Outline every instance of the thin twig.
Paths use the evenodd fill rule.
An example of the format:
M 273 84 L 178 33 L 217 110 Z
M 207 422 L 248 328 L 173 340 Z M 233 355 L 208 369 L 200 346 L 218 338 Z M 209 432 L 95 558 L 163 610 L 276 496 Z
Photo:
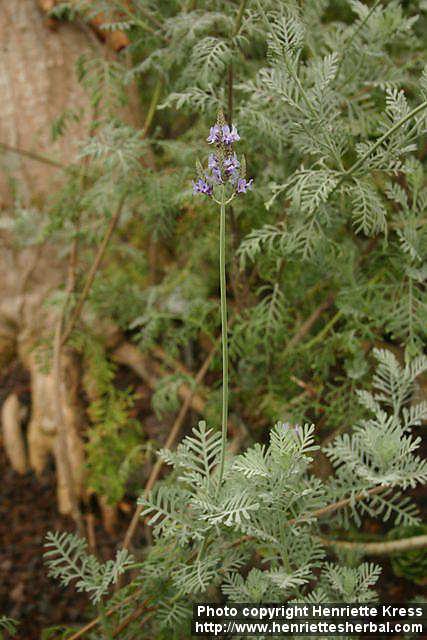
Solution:
M 151 353 L 157 358 L 163 362 L 170 368 L 175 371 L 179 371 L 186 376 L 191 377 L 192 375 L 191 371 L 180 361 L 164 350 L 161 346 L 157 345 L 153 345 L 150 349 Z
M 333 327 L 343 314 L 342 310 L 338 310 L 335 314 L 322 329 L 319 333 L 314 336 L 313 338 L 303 345 L 303 350 L 308 350 L 318 343 L 321 342 Z
M 326 310 L 331 307 L 334 301 L 334 296 L 332 293 L 326 300 L 319 305 L 303 323 L 298 330 L 290 340 L 285 348 L 285 352 L 287 352 L 294 348 L 310 331 L 313 326 L 322 314 Z
M 142 621 L 140 626 L 142 627 L 153 615 L 152 611 L 158 608 L 155 606 L 147 607 L 145 603 L 139 607 L 126 618 L 122 621 L 114 631 L 112 635 L 113 638 L 119 637 L 119 635 L 130 623 L 138 618 L 144 611 L 149 612 Z
M 84 626 L 66 640 L 77 640 L 100 623 L 104 617 L 109 617 L 112 615 L 124 605 L 130 602 L 135 599 L 144 591 L 140 589 L 123 600 L 115 605 L 110 609 L 102 616 L 100 615 L 95 618 Z
M 390 488 L 389 486 L 377 486 L 352 496 L 354 497 L 345 498 L 308 513 L 304 516 L 292 518 L 286 522 L 285 526 L 288 527 L 296 524 L 300 524 L 308 520 L 320 518 L 335 512 L 352 504 L 361 501 L 369 496 L 380 493 Z M 245 535 L 231 543 L 231 547 L 238 546 L 243 543 L 252 540 L 253 536 L 249 535 Z
M 239 33 L 241 26 L 244 13 L 247 3 L 248 0 L 241 0 L 241 1 L 236 19 L 236 22 L 234 27 L 233 36 L 237 35 Z
M 120 199 L 115 212 L 111 220 L 107 230 L 98 250 L 89 272 L 82 292 L 68 324 L 62 336 L 61 345 L 65 344 L 70 336 L 80 316 L 84 304 L 88 296 L 97 272 L 99 268 L 111 237 L 119 221 L 122 212 L 125 196 L 123 195 Z
M 388 486 L 377 486 L 372 488 L 355 495 L 355 496 L 343 499 L 331 504 L 313 511 L 303 518 L 294 518 L 288 521 L 287 526 L 302 522 L 307 519 L 318 518 L 328 515 L 348 506 L 355 502 L 359 502 L 365 499 L 369 496 L 380 493 L 391 487 Z
M 41 154 L 9 145 L 0 141 L 0 149 L 12 153 L 25 157 L 38 162 L 52 166 L 58 168 L 64 168 L 67 166 L 60 162 L 47 157 Z
M 232 62 L 228 65 L 227 76 L 227 119 L 230 124 L 232 123 L 233 115 L 233 66 Z
M 369 10 L 364 17 L 357 26 L 349 37 L 349 38 L 344 41 L 342 49 L 343 53 L 349 51 L 352 43 L 357 35 L 366 23 L 379 4 L 381 0 L 376 0 L 376 1 Z M 338 78 L 344 59 L 344 55 L 342 55 L 339 62 L 336 73 L 336 78 Z M 338 88 L 341 88 L 344 83 Z
M 362 166 L 369 156 L 387 140 L 387 138 L 397 131 L 402 126 L 411 119 L 427 108 L 427 101 L 424 101 L 408 113 L 391 127 L 379 138 L 376 141 L 373 145 L 369 147 L 365 153 L 347 170 L 338 181 L 335 186 L 330 192 L 328 198 L 342 184 L 345 179 L 349 177 Z
M 95 522 L 95 518 L 94 514 L 90 512 L 85 517 L 86 521 L 87 537 L 89 549 L 92 554 L 95 555 L 97 554 L 96 543 Z
M 355 552 L 360 552 L 366 555 L 386 555 L 396 553 L 404 552 L 427 547 L 427 535 L 421 535 L 403 539 L 378 542 L 355 542 L 349 541 L 328 539 L 323 537 L 315 536 L 323 546 L 334 547 Z
M 298 344 L 310 331 L 313 326 L 322 314 L 326 310 L 333 306 L 335 299 L 335 294 L 331 293 L 318 307 L 316 307 L 309 317 L 305 320 L 286 346 L 284 352 L 287 353 Z M 356 263 L 358 267 L 362 265 L 376 245 L 378 241 L 378 238 L 373 238 L 361 255 L 359 257 Z M 319 341 L 319 333 L 306 345 L 304 345 L 304 349 L 307 349 L 307 346 L 311 346 Z M 331 319 L 332 325 L 338 320 L 342 313 L 339 312 Z M 323 337 L 325 328 L 321 330 L 321 337 Z M 327 331 L 331 326 L 330 322 L 327 324 Z M 370 284 L 376 280 L 374 279 L 370 279 Z M 311 293 L 315 293 L 315 289 L 312 289 Z
M 203 380 L 209 368 L 220 342 L 219 339 L 214 345 L 198 372 L 195 378 L 195 383 L 193 388 L 183 403 L 169 434 L 164 447 L 168 449 L 172 447 L 176 440 L 189 409 L 197 387 Z M 131 521 L 126 532 L 123 543 L 123 548 L 128 549 L 138 524 L 141 513 L 143 509 L 142 505 L 137 505 Z M 158 477 L 163 465 L 163 460 L 159 458 L 153 467 L 144 489 L 145 497 L 153 487 Z
M 147 360 L 138 348 L 134 345 L 128 342 L 124 342 L 113 352 L 112 357 L 115 362 L 122 364 L 130 368 L 141 377 L 142 380 L 152 389 L 156 389 L 160 377 L 164 374 L 164 370 L 160 364 L 154 361 L 147 362 Z M 191 408 L 198 413 L 202 414 L 204 410 L 206 402 L 197 392 L 193 394 L 189 385 L 183 383 L 178 389 L 178 395 L 184 401 L 191 395 Z
M 148 19 L 152 21 L 152 23 L 160 29 L 163 29 L 163 23 L 155 16 L 150 12 L 140 5 L 138 8 L 139 12 L 143 15 Z
M 316 397 L 318 393 L 318 389 L 317 391 L 313 386 L 306 382 L 300 379 L 295 376 L 291 375 L 290 378 L 296 385 L 305 390 L 306 394 L 307 394 L 311 397 Z

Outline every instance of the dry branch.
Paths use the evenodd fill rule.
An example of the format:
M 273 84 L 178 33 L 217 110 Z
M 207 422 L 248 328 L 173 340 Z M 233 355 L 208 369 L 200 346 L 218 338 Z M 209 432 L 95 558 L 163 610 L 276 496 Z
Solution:
M 290 340 L 286 346 L 285 351 L 289 351 L 295 347 L 310 331 L 313 326 L 320 317 L 322 313 L 331 307 L 334 301 L 334 296 L 332 293 L 324 302 L 320 304 L 302 324 L 295 334 Z
M 110 609 L 103 615 L 98 616 L 88 623 L 67 639 L 68 640 L 77 640 L 100 623 L 106 617 L 110 617 L 123 606 L 131 602 L 137 598 L 142 594 L 142 588 L 129 596 L 122 601 L 115 605 Z
M 113 352 L 112 357 L 115 362 L 129 367 L 152 389 L 156 388 L 159 378 L 163 373 L 161 366 L 147 357 L 135 346 L 128 342 L 124 342 Z M 191 396 L 191 408 L 199 414 L 203 413 L 205 406 L 205 401 L 197 394 L 193 394 L 191 389 L 187 384 L 182 384 L 178 390 L 179 397 L 184 401 Z
M 100 266 L 111 237 L 118 224 L 122 212 L 124 201 L 124 197 L 121 197 L 102 241 L 99 247 L 94 260 L 88 274 L 83 290 L 73 312 L 70 320 L 61 338 L 61 346 L 65 344 L 70 336 L 81 314 L 85 302 L 88 296 L 98 270 Z
M 354 552 L 359 552 L 365 555 L 387 555 L 395 553 L 399 553 L 427 547 L 427 535 L 421 535 L 403 539 L 379 542 L 356 542 L 340 540 L 335 540 L 316 536 L 316 538 L 323 545 L 329 547 L 333 547 Z

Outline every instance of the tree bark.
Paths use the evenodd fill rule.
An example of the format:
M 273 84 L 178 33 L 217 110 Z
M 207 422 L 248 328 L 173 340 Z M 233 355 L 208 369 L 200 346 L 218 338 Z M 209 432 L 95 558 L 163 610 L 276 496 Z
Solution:
M 13 236 L 6 226 L 12 227 L 17 206 L 27 209 L 36 229 L 48 198 L 64 181 L 62 167 L 76 160 L 79 142 L 89 135 L 92 113 L 89 99 L 77 81 L 75 66 L 80 55 L 105 55 L 105 48 L 87 25 L 68 23 L 49 23 L 44 13 L 38 0 L 19 0 L 19 2 L 2 2 L 0 14 L 0 93 L 2 97 L 0 125 L 0 214 L 5 222 L 0 231 L 0 366 L 4 367 L 18 359 L 31 374 L 32 407 L 27 431 L 28 463 L 40 475 L 50 455 L 56 460 L 58 502 L 61 513 L 69 513 L 72 509 L 66 484 L 70 482 L 58 436 L 58 407 L 55 402 L 58 383 L 49 367 L 49 357 L 44 359 L 40 345 L 51 346 L 58 310 L 46 307 L 45 302 L 65 281 L 67 269 L 66 247 L 57 247 L 48 243 L 22 246 L 22 239 Z M 60 355 L 61 414 L 65 425 L 74 494 L 80 499 L 84 494 L 83 464 L 84 460 L 82 433 L 85 428 L 84 410 L 79 401 L 80 372 L 73 354 L 64 347 Z M 9 459 L 20 472 L 26 471 L 26 460 L 18 418 L 19 399 L 11 395 L 3 412 L 3 425 L 7 438 Z M 66 110 L 82 114 L 79 121 L 71 123 L 64 136 L 53 142 L 51 135 L 52 122 Z M 137 125 L 139 115 L 134 103 L 131 107 L 118 114 L 129 123 Z M 108 41 L 115 49 L 114 39 Z
M 65 164 L 75 157 L 79 140 L 87 134 L 90 117 L 87 97 L 77 82 L 74 71 L 75 62 L 82 53 L 93 51 L 96 42 L 90 39 L 88 33 L 71 23 L 60 23 L 55 31 L 48 27 L 42 14 L 34 0 L 20 0 L 19 3 L 3 2 L 0 18 L 0 40 L 2 44 L 2 54 L 0 58 L 0 93 L 2 97 L 2 116 L 0 120 L 0 141 L 15 148 L 46 154 Z M 52 193 L 61 178 L 57 168 L 14 153 L 5 153 L 1 159 L 3 171 L 0 186 L 1 204 L 3 208 L 13 203 L 14 195 L 8 178 L 14 178 L 19 194 L 25 204 L 41 204 L 47 193 Z M 50 133 L 52 121 L 67 109 L 78 110 L 87 109 L 80 123 L 73 123 L 66 135 L 53 143 Z

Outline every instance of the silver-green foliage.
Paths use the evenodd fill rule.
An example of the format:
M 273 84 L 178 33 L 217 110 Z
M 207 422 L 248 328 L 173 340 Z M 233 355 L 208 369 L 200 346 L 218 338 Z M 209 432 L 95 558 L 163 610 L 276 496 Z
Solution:
M 115 560 L 110 560 L 103 564 L 98 561 L 95 556 L 87 552 L 87 542 L 73 534 L 54 532 L 49 532 L 46 537 L 46 551 L 44 556 L 49 569 L 49 575 L 59 579 L 65 587 L 75 580 L 75 586 L 78 591 L 84 591 L 88 593 L 91 600 L 94 604 L 98 603 L 108 592 L 111 585 L 117 582 L 118 578 L 126 571 L 133 560 L 126 550 L 118 550 Z
M 280 422 L 271 430 L 268 445 L 255 444 L 240 454 L 228 457 L 223 483 L 217 482 L 222 436 L 201 421 L 174 451 L 162 450 L 159 455 L 172 469 L 172 474 L 139 502 L 156 539 L 146 558 L 139 566 L 140 574 L 136 582 L 157 611 L 155 629 L 185 629 L 191 614 L 191 602 L 209 599 L 218 589 L 229 601 L 270 602 L 274 601 L 325 602 L 373 601 L 377 597 L 373 588 L 380 574 L 380 566 L 368 563 L 330 563 L 318 538 L 319 533 L 360 522 L 362 514 L 408 524 L 418 523 L 417 510 L 410 498 L 401 495 L 405 489 L 427 482 L 427 463 L 416 455 L 421 440 L 412 434 L 412 429 L 427 417 L 427 404 L 411 405 L 416 378 L 427 368 L 427 358 L 420 357 L 403 367 L 389 351 L 375 352 L 378 365 L 373 381 L 373 390 L 358 393 L 367 415 L 347 434 L 339 435 L 324 451 L 331 460 L 335 473 L 323 481 L 311 472 L 311 464 L 319 449 L 315 442 L 315 427 L 311 425 L 293 427 Z M 67 584 L 76 579 L 78 589 L 87 591 L 96 602 L 132 561 L 126 553 L 119 552 L 115 561 L 102 565 L 86 552 L 86 544 L 71 534 L 49 535 L 46 557 L 51 573 Z

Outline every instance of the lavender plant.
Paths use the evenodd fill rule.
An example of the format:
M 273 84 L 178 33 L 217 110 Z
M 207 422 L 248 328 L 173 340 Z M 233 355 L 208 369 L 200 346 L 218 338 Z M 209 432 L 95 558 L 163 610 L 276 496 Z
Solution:
M 208 161 L 208 170 L 205 172 L 200 162 L 197 166 L 199 175 L 197 182 L 193 182 L 193 189 L 195 194 L 203 194 L 212 198 L 220 207 L 219 260 L 221 321 L 222 349 L 222 432 L 219 483 L 221 483 L 224 473 L 225 453 L 227 433 L 228 403 L 228 346 L 227 323 L 227 293 L 225 252 L 226 248 L 226 206 L 231 203 L 236 196 L 246 193 L 248 189 L 252 189 L 253 179 L 246 181 L 246 164 L 244 156 L 239 161 L 233 149 L 233 144 L 239 141 L 240 137 L 234 124 L 230 126 L 226 122 L 222 111 L 220 111 L 215 125 L 211 127 L 207 141 L 216 148 L 215 153 L 210 154 Z

